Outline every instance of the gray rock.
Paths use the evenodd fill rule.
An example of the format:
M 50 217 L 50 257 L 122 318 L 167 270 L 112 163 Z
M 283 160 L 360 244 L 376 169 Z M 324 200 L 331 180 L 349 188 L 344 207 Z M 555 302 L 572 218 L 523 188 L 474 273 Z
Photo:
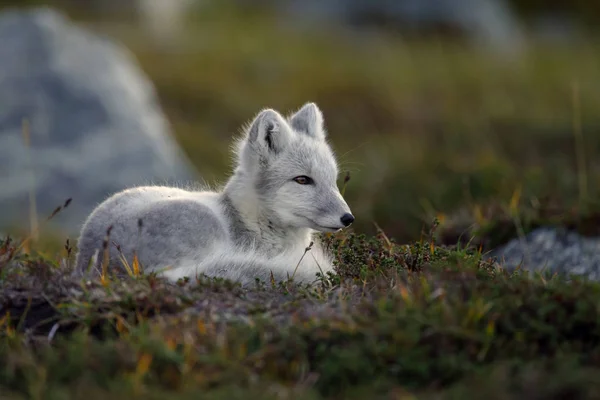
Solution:
M 171 183 L 192 180 L 195 173 L 171 136 L 169 125 L 158 104 L 153 86 L 138 67 L 126 49 L 74 25 L 59 13 L 46 8 L 27 11 L 10 10 L 0 14 L 0 185 L 0 227 L 27 225 L 28 191 L 34 185 L 39 215 L 43 218 L 68 198 L 74 199 L 66 211 L 55 218 L 56 226 L 68 232 L 77 232 L 84 219 L 96 204 L 112 193 L 130 186 L 149 183 Z M 26 118 L 30 123 L 30 148 L 25 145 L 22 133 L 22 122 Z
M 523 270 L 534 272 L 547 272 L 552 274 L 556 273 L 562 276 L 577 275 L 595 281 L 600 281 L 600 238 L 584 237 L 574 232 L 559 228 L 543 227 L 533 231 L 521 239 L 517 238 L 491 252 L 490 256 L 495 257 L 498 263 L 507 270 L 512 271 L 520 265 Z

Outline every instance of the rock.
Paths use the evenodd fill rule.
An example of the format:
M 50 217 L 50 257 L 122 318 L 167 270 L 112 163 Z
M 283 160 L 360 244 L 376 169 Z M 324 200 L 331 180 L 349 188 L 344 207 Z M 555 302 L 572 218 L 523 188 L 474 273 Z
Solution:
M 505 269 L 512 271 L 522 263 L 521 269 L 534 272 L 544 271 L 552 274 L 556 273 L 562 276 L 573 274 L 584 277 L 590 280 L 600 281 L 600 238 L 584 237 L 575 232 L 553 227 L 543 227 L 531 232 L 523 238 L 517 238 L 491 252 L 490 256 L 495 257 L 498 263 Z
M 172 137 L 169 125 L 158 104 L 154 88 L 125 48 L 74 25 L 59 13 L 46 7 L 26 11 L 10 10 L 0 14 L 0 176 L 0 227 L 27 226 L 30 187 L 34 186 L 39 216 L 43 219 L 68 198 L 73 198 L 70 207 L 55 218 L 56 227 L 75 234 L 85 218 L 99 202 L 109 195 L 130 186 L 151 183 L 171 183 L 191 180 L 195 177 L 191 167 Z M 23 119 L 30 121 L 30 146 L 26 146 L 22 132 Z

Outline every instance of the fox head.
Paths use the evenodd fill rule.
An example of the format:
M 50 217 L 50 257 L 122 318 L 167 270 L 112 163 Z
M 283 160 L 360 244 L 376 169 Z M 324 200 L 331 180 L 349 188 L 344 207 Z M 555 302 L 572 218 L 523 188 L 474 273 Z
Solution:
M 297 228 L 308 228 L 323 232 L 333 232 L 348 226 L 355 220 L 337 185 L 338 168 L 334 153 L 327 142 L 322 113 L 315 103 L 308 103 L 287 118 L 272 109 L 263 109 L 247 127 L 238 148 L 238 171 L 251 181 L 251 186 L 261 206 L 283 226 Z

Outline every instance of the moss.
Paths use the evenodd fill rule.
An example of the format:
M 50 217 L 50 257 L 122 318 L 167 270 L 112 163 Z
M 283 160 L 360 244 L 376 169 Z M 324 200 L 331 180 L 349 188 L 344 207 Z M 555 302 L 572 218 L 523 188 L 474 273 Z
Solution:
M 600 284 L 578 280 L 567 283 L 555 277 L 511 275 L 495 268 L 475 249 L 437 246 L 431 231 L 422 241 L 404 246 L 396 245 L 383 234 L 373 237 L 348 233 L 323 238 L 336 255 L 336 273 L 329 282 L 308 290 L 291 282 L 248 290 L 221 280 L 205 279 L 199 285 L 171 284 L 153 276 L 103 282 L 81 282 L 69 276 L 62 267 L 26 255 L 16 259 L 20 267 L 16 272 L 5 259 L 0 269 L 13 271 L 2 278 L 1 315 L 10 314 L 2 323 L 0 338 L 0 386 L 24 396 L 75 396 L 84 385 L 95 395 L 168 393 L 170 398 L 182 398 L 201 392 L 214 397 L 251 390 L 261 398 L 269 398 L 270 393 L 295 391 L 309 399 L 360 393 L 366 390 L 383 395 L 400 389 L 425 396 L 435 393 L 451 396 L 468 391 L 485 394 L 500 385 L 505 396 L 532 393 L 527 382 L 552 375 L 554 384 L 544 389 L 549 396 L 567 392 L 580 396 L 592 393 L 594 386 L 579 388 L 578 383 L 598 376 L 600 321 L 597 304 L 600 299 Z M 563 360 L 568 360 L 570 374 L 559 374 Z
M 485 398 L 500 399 L 599 398 L 600 366 L 599 284 L 578 280 L 568 283 L 556 276 L 507 274 L 485 258 L 485 251 L 539 225 L 555 224 L 597 235 L 597 175 L 597 158 L 586 156 L 584 172 L 579 169 L 573 134 L 572 77 L 580 81 L 581 122 L 586 152 L 598 148 L 598 53 L 587 43 L 555 51 L 536 47 L 521 60 L 503 60 L 444 41 L 405 41 L 393 36 L 351 41 L 333 30 L 302 31 L 280 26 L 268 13 L 245 14 L 218 5 L 190 18 L 184 51 L 166 51 L 152 47 L 130 24 L 113 31 L 89 15 L 81 19 L 127 44 L 153 81 L 176 136 L 206 181 L 223 180 L 230 169 L 226 157 L 233 133 L 264 105 L 288 111 L 311 99 L 324 109 L 330 137 L 345 171 L 352 172 L 345 194 L 357 217 L 355 231 L 322 237 L 335 256 L 335 272 L 314 289 L 287 282 L 262 282 L 250 291 L 225 280 L 204 278 L 197 286 L 185 281 L 172 285 L 155 276 L 83 282 L 69 275 L 76 244 L 36 243 L 16 252 L 18 241 L 0 244 L 0 392 L 7 398 L 174 398 L 357 398 L 413 395 L 422 398 Z M 587 195 L 578 178 L 585 172 Z

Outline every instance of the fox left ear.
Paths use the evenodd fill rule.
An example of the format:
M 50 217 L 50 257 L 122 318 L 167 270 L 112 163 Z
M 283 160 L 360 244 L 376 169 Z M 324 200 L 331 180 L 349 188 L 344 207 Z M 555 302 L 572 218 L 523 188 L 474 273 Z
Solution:
M 259 113 L 251 124 L 248 130 L 248 142 L 256 151 L 264 156 L 276 154 L 283 150 L 290 142 L 292 134 L 284 117 L 276 111 L 272 109 L 265 109 Z
M 294 130 L 308 135 L 317 139 L 325 140 L 326 134 L 323 124 L 323 116 L 321 111 L 315 103 L 310 102 L 306 104 L 290 117 L 290 124 Z

